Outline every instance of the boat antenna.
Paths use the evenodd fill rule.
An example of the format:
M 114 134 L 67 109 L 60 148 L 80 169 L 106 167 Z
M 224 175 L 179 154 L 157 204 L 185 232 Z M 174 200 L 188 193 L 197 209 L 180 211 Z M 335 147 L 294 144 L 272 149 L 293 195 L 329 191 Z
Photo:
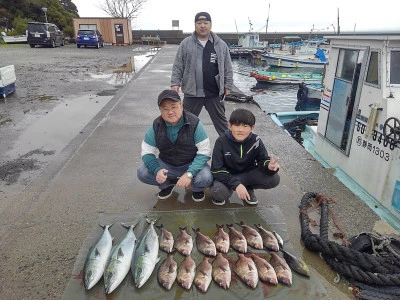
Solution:
M 339 16 L 339 7 L 337 11 L 338 12 L 337 17 L 337 34 L 340 35 L 340 31 Z
M 249 32 L 252 32 L 253 30 L 252 26 L 253 24 L 251 22 L 249 16 L 248 19 L 250 28 Z
M 236 20 L 237 19 L 234 19 L 235 23 L 235 25 L 237 33 L 238 38 L 239 40 L 239 34 L 237 25 Z
M 269 19 L 270 9 L 270 4 L 269 2 L 268 10 L 268 14 L 266 24 L 266 34 L 267 36 L 268 28 Z

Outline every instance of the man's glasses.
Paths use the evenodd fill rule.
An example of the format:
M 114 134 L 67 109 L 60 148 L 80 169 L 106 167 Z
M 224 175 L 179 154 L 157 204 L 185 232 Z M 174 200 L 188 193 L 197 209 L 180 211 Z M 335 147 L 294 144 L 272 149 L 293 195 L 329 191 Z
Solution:
M 164 107 L 160 109 L 162 113 L 169 113 L 169 111 L 176 111 L 182 106 L 178 104 L 179 105 L 173 105 L 170 107 Z
M 210 23 L 210 21 L 204 20 L 200 20 L 195 22 L 196 24 L 197 25 L 202 25 L 200 24 L 209 25 Z

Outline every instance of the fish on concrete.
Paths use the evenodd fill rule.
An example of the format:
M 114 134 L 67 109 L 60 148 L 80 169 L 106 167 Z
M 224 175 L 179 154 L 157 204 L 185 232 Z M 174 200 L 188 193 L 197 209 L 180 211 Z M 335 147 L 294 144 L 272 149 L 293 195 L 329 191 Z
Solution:
M 242 233 L 238 231 L 234 228 L 233 224 L 227 224 L 227 226 L 229 230 L 229 235 L 230 243 L 231 247 L 237 251 L 242 253 L 246 253 L 247 251 L 247 242 L 245 237 Z
M 202 292 L 206 292 L 212 280 L 212 265 L 209 260 L 209 258 L 205 256 L 202 262 L 197 266 L 195 275 L 194 279 L 194 283 L 197 288 Z
M 136 241 L 136 237 L 134 231 L 135 226 L 140 222 L 136 222 L 136 223 L 128 226 L 121 223 L 122 227 L 123 226 L 129 229 L 124 239 L 114 246 L 109 257 L 104 274 L 104 278 L 105 290 L 106 294 L 113 292 L 120 284 L 124 279 L 128 273 L 130 268 L 135 246 Z
M 184 289 L 189 290 L 191 287 L 194 280 L 196 265 L 195 261 L 192 259 L 190 255 L 187 255 L 183 261 L 180 264 L 177 271 L 177 276 L 176 280 Z
M 173 257 L 174 253 L 169 253 L 167 257 L 161 264 L 158 271 L 157 276 L 158 281 L 162 287 L 166 289 L 166 290 L 170 290 L 177 276 L 177 263 L 174 259 Z
M 229 261 L 221 254 L 223 253 L 218 253 L 215 259 L 213 260 L 212 265 L 212 277 L 215 282 L 221 287 L 227 290 L 230 286 L 231 280 L 231 270 L 229 265 Z
M 192 228 L 196 235 L 196 245 L 198 250 L 202 253 L 209 256 L 216 256 L 216 247 L 214 243 L 211 238 L 201 233 L 199 228 L 196 229 Z
M 278 284 L 278 280 L 276 274 L 276 273 L 272 265 L 265 259 L 254 253 L 252 253 L 251 256 L 257 268 L 259 279 L 263 281 L 264 282 L 276 285 Z
M 279 251 L 279 246 L 278 241 L 273 233 L 263 228 L 261 224 L 255 224 L 255 225 L 257 228 L 258 229 L 263 241 L 263 245 L 268 249 L 277 252 L 275 251 Z
M 259 278 L 258 273 L 256 266 L 254 262 L 251 258 L 247 257 L 243 254 L 239 252 L 238 257 L 238 258 L 235 264 L 235 272 L 241 279 L 245 284 L 254 289 L 257 286 Z
M 236 224 L 242 227 L 242 232 L 245 237 L 248 244 L 250 246 L 256 249 L 263 249 L 263 241 L 261 236 L 259 232 L 256 230 L 247 225 L 242 221 L 239 223 Z
M 215 234 L 213 239 L 217 250 L 220 252 L 224 253 L 228 253 L 230 245 L 229 235 L 228 233 L 224 231 L 224 225 L 220 225 L 216 224 L 217 230 L 217 231 Z
M 272 231 L 273 234 L 276 238 L 278 242 L 279 248 L 283 248 L 283 243 L 284 245 L 282 237 L 275 231 Z
M 303 260 L 288 252 L 281 248 L 280 250 L 283 254 L 283 256 L 288 265 L 295 271 L 299 274 L 304 276 L 306 277 L 310 277 L 310 271 L 307 265 Z
M 292 273 L 290 268 L 284 259 L 277 255 L 275 252 L 271 251 L 272 252 L 269 252 L 271 256 L 270 264 L 273 266 L 277 276 L 278 282 L 282 283 L 288 286 L 292 286 Z
M 108 258 L 112 249 L 112 241 L 113 239 L 108 229 L 114 224 L 108 225 L 103 225 L 97 224 L 103 228 L 104 228 L 103 233 L 97 242 L 91 247 L 89 251 L 84 265 L 83 272 L 84 285 L 87 290 L 91 289 L 100 279 L 103 275 L 105 270 Z
M 167 230 L 166 229 L 162 223 L 160 226 L 156 226 L 161 232 L 159 238 L 159 246 L 161 250 L 167 253 L 171 253 L 173 250 L 174 243 L 174 239 L 172 233 Z
M 174 247 L 177 251 L 186 256 L 190 255 L 193 248 L 193 240 L 191 235 L 187 232 L 187 228 L 185 227 L 183 228 L 179 227 L 180 233 L 176 238 L 174 243 Z
M 158 256 L 159 243 L 157 234 L 155 230 L 154 225 L 157 220 L 153 220 L 145 219 L 149 224 L 147 229 L 141 236 L 138 241 L 136 245 L 134 254 L 131 266 L 131 270 L 136 287 L 138 288 L 142 287 L 152 274 L 154 269 L 156 265 L 160 259 Z

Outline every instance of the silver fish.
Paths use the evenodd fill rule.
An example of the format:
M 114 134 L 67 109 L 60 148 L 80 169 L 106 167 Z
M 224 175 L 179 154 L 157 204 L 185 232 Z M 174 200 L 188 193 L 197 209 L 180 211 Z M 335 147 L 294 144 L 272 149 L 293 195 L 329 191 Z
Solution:
M 169 253 L 167 258 L 163 261 L 159 268 L 157 276 L 158 280 L 158 281 L 166 290 L 170 290 L 177 276 L 177 262 L 173 259 L 173 254 Z
M 133 230 L 138 223 L 129 226 L 127 226 L 121 223 L 121 225 L 129 229 L 124 239 L 113 248 L 109 257 L 104 274 L 104 278 L 105 290 L 106 294 L 108 294 L 115 290 L 123 280 L 129 271 L 135 247 L 136 237 Z
M 184 289 L 189 290 L 191 287 L 194 279 L 195 273 L 196 264 L 194 260 L 188 254 L 178 267 L 177 276 L 176 280 Z
M 162 251 L 169 253 L 171 253 L 173 249 L 174 241 L 173 235 L 168 231 L 165 228 L 163 224 L 159 225 L 161 226 L 156 226 L 159 230 L 160 228 L 161 233 L 159 237 L 159 246 Z
M 275 231 L 272 231 L 278 242 L 280 248 L 283 248 L 283 240 L 279 234 Z
M 91 289 L 100 279 L 103 275 L 106 266 L 107 260 L 111 251 L 112 247 L 112 237 L 108 229 L 113 225 L 103 225 L 97 224 L 104 228 L 102 235 L 96 244 L 90 248 L 85 262 L 83 271 L 84 277 L 84 285 L 87 290 Z
M 153 220 L 145 219 L 149 224 L 147 229 L 141 236 L 136 245 L 132 263 L 131 266 L 131 270 L 136 287 L 139 288 L 148 280 L 152 273 L 156 265 L 160 258 L 158 256 L 159 243 L 157 234 L 155 230 L 154 225 L 157 220 Z
M 212 266 L 207 257 L 205 255 L 202 262 L 197 266 L 195 275 L 194 279 L 194 283 L 197 288 L 202 292 L 206 292 L 212 280 Z
M 185 227 L 183 228 L 179 227 L 179 228 L 181 232 L 176 238 L 174 244 L 174 248 L 179 252 L 184 255 L 190 255 L 193 248 L 193 240 L 191 235 L 187 232 L 187 228 Z
M 199 228 L 196 229 L 192 228 L 192 229 L 196 234 L 196 241 L 197 249 L 202 253 L 209 256 L 216 256 L 216 247 L 214 243 L 211 238 L 201 233 Z
M 215 234 L 213 239 L 217 250 L 223 253 L 228 253 L 230 245 L 229 236 L 229 234 L 224 231 L 224 225 L 220 225 L 216 224 L 217 230 L 217 231 Z

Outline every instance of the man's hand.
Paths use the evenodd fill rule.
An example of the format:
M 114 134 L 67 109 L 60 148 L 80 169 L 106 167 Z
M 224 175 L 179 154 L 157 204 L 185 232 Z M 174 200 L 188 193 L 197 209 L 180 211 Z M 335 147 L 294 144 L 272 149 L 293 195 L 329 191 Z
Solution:
M 156 181 L 160 184 L 164 183 L 166 181 L 167 177 L 168 170 L 164 169 L 161 169 L 157 172 L 156 177 Z
M 184 173 L 179 179 L 176 184 L 176 186 L 181 187 L 186 187 L 190 186 L 192 179 L 187 176 L 187 173 Z
M 178 94 L 179 92 L 180 86 L 171 86 L 171 89 L 177 92 Z
M 242 184 L 241 184 L 237 186 L 235 190 L 238 196 L 241 200 L 245 200 L 245 199 L 249 200 L 250 199 L 250 195 L 249 195 L 247 190 L 245 186 Z

